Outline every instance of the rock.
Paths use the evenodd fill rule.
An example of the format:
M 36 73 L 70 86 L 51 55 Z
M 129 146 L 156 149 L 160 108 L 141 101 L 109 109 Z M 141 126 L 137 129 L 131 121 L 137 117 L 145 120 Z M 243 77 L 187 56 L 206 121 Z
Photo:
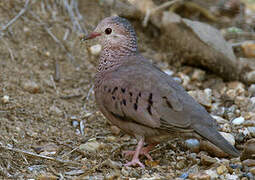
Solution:
M 80 150 L 84 150 L 89 152 L 93 152 L 94 153 L 100 150 L 103 146 L 102 144 L 96 141 L 89 141 L 84 144 L 81 144 L 79 147 Z
M 119 179 L 120 175 L 120 172 L 116 171 L 115 171 L 108 173 L 104 178 L 104 180 L 114 180 Z
M 255 174 L 255 167 L 252 167 L 250 170 L 250 171 L 254 176 Z
M 213 158 L 209 156 L 205 155 L 202 154 L 201 157 L 201 164 L 207 166 L 209 166 L 217 162 L 217 159 Z
M 164 72 L 170 76 L 171 76 L 175 73 L 174 72 L 168 69 L 165 69 Z
M 210 155 L 220 157 L 228 157 L 228 154 L 227 154 L 220 149 L 216 146 L 208 141 L 202 140 L 200 142 L 200 150 L 202 150 L 208 152 Z
M 188 139 L 186 140 L 185 141 L 185 145 L 187 148 L 191 150 L 191 152 L 199 152 L 200 142 L 196 139 Z
M 181 170 L 185 168 L 186 166 L 186 162 L 183 158 L 183 160 L 181 160 L 178 162 L 177 163 L 175 167 L 177 168 L 175 169 Z
M 194 173 L 189 174 L 189 176 L 188 177 L 192 180 L 210 180 L 210 176 L 207 174 L 203 172 L 198 172 L 200 173 L 192 174 Z
M 230 82 L 227 84 L 228 88 L 233 89 L 236 91 L 237 91 L 237 93 L 238 95 L 244 92 L 245 91 L 245 87 L 244 84 L 238 81 L 232 81 L 234 82 Z
M 95 45 L 94 45 L 89 48 L 90 53 L 93 55 L 99 55 L 102 49 L 102 46 L 99 44 Z
M 217 170 L 208 169 L 210 170 L 206 170 L 205 173 L 209 175 L 211 179 L 217 179 L 219 176 L 216 171 Z
M 219 165 L 221 166 L 217 167 L 216 172 L 217 170 L 217 174 L 221 175 L 228 172 L 228 170 L 226 166 L 224 165 Z
M 254 83 L 255 81 L 255 71 L 251 71 L 247 73 L 246 74 L 246 78 L 248 83 Z
M 129 173 L 126 169 L 125 166 L 123 169 L 122 167 L 121 173 L 123 176 L 128 177 L 129 177 Z
M 195 70 L 192 75 L 191 78 L 193 80 L 203 81 L 205 78 L 205 71 L 199 69 L 195 69 Z
M 179 72 L 178 74 L 179 78 L 182 80 L 182 84 L 184 87 L 188 87 L 186 86 L 190 83 L 190 79 L 189 76 L 186 75 L 186 74 Z
M 247 127 L 248 126 L 255 126 L 255 120 L 246 120 L 243 124 L 243 126 Z
M 250 135 L 255 138 L 255 127 L 247 127 L 247 131 L 248 130 Z
M 248 91 L 252 94 L 255 94 L 255 84 L 251 84 L 249 88 L 248 87 Z
M 218 124 L 222 124 L 229 123 L 229 121 L 219 116 L 215 115 L 211 115 L 217 122 Z
M 249 140 L 245 143 L 244 148 L 244 149 L 241 155 L 241 159 L 242 161 L 248 159 L 255 159 L 255 138 Z
M 78 176 L 82 174 L 84 174 L 84 170 L 82 169 L 76 169 L 78 170 L 74 170 L 68 171 L 64 173 L 65 175 L 74 176 Z
M 230 180 L 238 180 L 239 179 L 238 175 L 232 174 L 226 174 L 225 179 Z
M 194 98 L 202 105 L 206 106 L 207 107 L 211 107 L 212 103 L 212 90 L 208 88 L 204 89 L 204 91 L 200 90 L 192 91 L 187 92 Z
M 232 121 L 233 124 L 235 125 L 239 125 L 243 124 L 245 120 L 244 117 L 240 116 L 241 117 L 236 118 L 233 120 Z
M 249 98 L 247 110 L 250 112 L 254 112 L 255 110 L 255 97 L 250 97 L 252 98 Z M 255 95 L 254 93 L 253 95 Z
M 4 105 L 5 104 L 9 103 L 9 96 L 8 95 L 4 95 L 1 99 L 1 101 Z
M 23 85 L 24 90 L 25 90 L 31 93 L 36 94 L 34 93 L 39 93 L 40 91 L 40 86 L 36 83 L 33 81 L 26 81 L 28 82 L 24 82 Z
M 120 129 L 116 126 L 112 125 L 110 128 L 110 129 L 112 133 L 112 134 L 117 135 L 119 135 L 120 131 Z
M 234 146 L 235 144 L 235 139 L 233 135 L 229 133 L 221 132 L 220 133 L 228 142 Z
M 241 46 L 245 57 L 250 58 L 255 58 L 255 43 L 252 41 L 248 41 L 244 42 Z
M 251 159 L 247 159 L 243 161 L 242 162 L 243 166 L 247 166 L 250 167 L 255 166 L 255 160 Z

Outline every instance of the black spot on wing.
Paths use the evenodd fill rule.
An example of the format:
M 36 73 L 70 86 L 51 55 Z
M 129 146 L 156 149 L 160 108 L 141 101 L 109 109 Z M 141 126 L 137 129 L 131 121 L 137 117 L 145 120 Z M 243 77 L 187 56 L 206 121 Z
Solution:
M 151 107 L 150 103 L 147 108 L 148 113 L 151 115 L 152 115 Z
M 138 108 L 138 106 L 135 102 L 134 104 L 134 109 L 137 110 Z
M 118 89 L 118 87 L 114 87 L 113 91 L 112 92 L 113 95 Z
M 124 98 L 122 101 L 124 106 L 126 106 L 126 100 Z
M 124 93 L 125 93 L 126 89 L 125 88 L 121 88 L 121 92 Z
M 172 105 L 171 104 L 168 100 L 167 97 L 164 96 L 163 99 L 165 99 L 168 106 L 172 109 L 173 109 Z
M 153 105 L 153 99 L 152 101 L 153 95 L 154 94 L 150 93 L 148 100 L 149 105 Z

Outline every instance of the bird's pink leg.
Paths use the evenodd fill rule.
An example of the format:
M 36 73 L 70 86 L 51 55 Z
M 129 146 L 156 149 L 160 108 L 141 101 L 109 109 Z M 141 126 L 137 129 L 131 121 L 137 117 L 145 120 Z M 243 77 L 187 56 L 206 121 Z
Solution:
M 125 166 L 133 166 L 138 165 L 143 168 L 145 168 L 144 164 L 143 166 L 143 163 L 140 162 L 139 158 L 139 154 L 140 154 L 144 144 L 144 139 L 142 138 L 138 143 L 137 147 L 136 148 L 136 149 L 133 154 L 134 154 L 132 159 L 130 163 L 129 161 L 126 165 L 125 163 Z
M 149 151 L 154 147 L 156 147 L 154 146 L 158 143 L 153 143 L 155 144 L 150 144 L 146 147 L 142 147 L 140 153 L 140 155 L 143 155 L 147 157 L 147 159 L 150 159 L 148 160 L 153 161 L 152 157 L 149 155 Z M 134 155 L 136 151 L 124 151 L 123 154 L 125 154 L 125 157 L 129 156 Z

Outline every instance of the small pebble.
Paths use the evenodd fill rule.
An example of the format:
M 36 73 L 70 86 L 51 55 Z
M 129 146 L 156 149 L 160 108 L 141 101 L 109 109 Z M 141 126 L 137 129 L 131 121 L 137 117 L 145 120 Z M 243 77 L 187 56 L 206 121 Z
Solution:
M 255 160 L 253 159 L 247 159 L 243 161 L 242 162 L 243 166 L 246 166 L 251 167 L 255 166 Z
M 225 165 L 219 165 L 221 166 L 217 167 L 216 172 L 217 170 L 217 174 L 221 175 L 228 172 L 228 170 Z
M 210 177 L 212 179 L 217 179 L 219 176 L 216 171 L 217 170 L 210 169 L 208 170 L 206 170 L 205 173 L 207 173 Z
M 208 88 L 207 88 L 203 90 L 188 91 L 189 95 L 190 95 L 197 100 L 200 104 L 205 106 L 207 107 L 211 107 L 212 103 L 212 90 Z
M 239 179 L 238 175 L 232 174 L 226 174 L 225 179 L 230 180 L 238 180 Z
M 247 127 L 248 126 L 255 126 L 255 120 L 246 120 L 243 124 L 243 126 Z
M 185 144 L 187 148 L 191 150 L 193 152 L 199 152 L 200 142 L 196 139 L 187 139 L 186 141 L 185 139 Z
M 205 71 L 199 69 L 195 69 L 195 70 L 192 75 L 191 78 L 193 80 L 203 81 L 205 78 Z
M 254 176 L 255 174 L 255 167 L 252 167 L 250 170 L 250 171 Z
M 241 159 L 242 161 L 246 159 L 254 159 L 255 157 L 255 138 L 249 140 L 245 143 L 243 151 L 241 155 Z
M 79 122 L 75 120 L 73 121 L 72 122 L 72 126 L 75 127 L 75 128 L 79 126 Z
M 164 72 L 170 76 L 171 76 L 175 73 L 174 72 L 168 69 L 165 69 Z
M 209 156 L 205 155 L 202 154 L 201 157 L 201 164 L 207 166 L 209 166 L 217 162 L 217 159 L 213 158 Z
M 128 172 L 124 166 L 121 171 L 121 174 L 126 177 L 129 177 L 129 170 Z
M 233 135 L 229 133 L 221 132 L 220 133 L 228 142 L 234 146 L 235 144 L 235 139 Z
M 89 152 L 93 152 L 94 153 L 100 150 L 103 146 L 102 144 L 96 141 L 90 141 L 92 142 L 88 142 L 84 144 L 82 144 L 79 146 L 80 150 L 84 150 Z
M 193 173 L 189 174 L 189 176 L 188 177 L 192 180 L 210 180 L 210 176 L 208 174 L 201 172 L 194 174 Z
M 99 55 L 102 49 L 102 46 L 99 44 L 95 45 L 94 45 L 89 48 L 90 53 L 93 55 Z
M 110 128 L 110 129 L 112 133 L 112 134 L 117 135 L 119 135 L 120 131 L 120 129 L 116 126 L 112 125 Z
M 255 83 L 255 71 L 251 71 L 251 72 L 246 73 L 246 78 L 249 83 Z
M 255 94 L 255 84 L 251 84 L 249 88 L 248 87 L 248 91 L 252 94 Z
M 235 125 L 239 125 L 243 124 L 245 120 L 244 117 L 240 116 L 241 117 L 236 118 L 233 120 L 232 121 L 233 124 Z
M 9 96 L 8 95 L 4 95 L 1 99 L 2 103 L 5 104 L 9 103 Z
M 248 130 L 250 135 L 255 138 L 255 127 L 247 127 L 247 131 Z
M 28 82 L 24 82 L 23 85 L 24 90 L 25 90 L 31 93 L 36 94 L 34 93 L 39 93 L 40 91 L 40 86 L 36 83 L 33 81 L 26 81 Z
M 229 123 L 229 121 L 219 116 L 215 115 L 211 115 L 217 122 L 218 124 L 222 124 Z

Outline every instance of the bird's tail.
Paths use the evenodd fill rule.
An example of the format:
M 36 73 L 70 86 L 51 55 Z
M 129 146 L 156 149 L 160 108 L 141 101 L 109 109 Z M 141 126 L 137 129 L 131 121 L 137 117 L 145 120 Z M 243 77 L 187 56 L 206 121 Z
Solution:
M 213 127 L 211 128 L 206 127 L 201 125 L 197 125 L 195 128 L 196 131 L 199 135 L 208 140 L 212 143 L 218 147 L 226 153 L 234 157 L 238 157 L 240 156 L 240 152 L 232 145 L 218 132 L 216 128 Z

